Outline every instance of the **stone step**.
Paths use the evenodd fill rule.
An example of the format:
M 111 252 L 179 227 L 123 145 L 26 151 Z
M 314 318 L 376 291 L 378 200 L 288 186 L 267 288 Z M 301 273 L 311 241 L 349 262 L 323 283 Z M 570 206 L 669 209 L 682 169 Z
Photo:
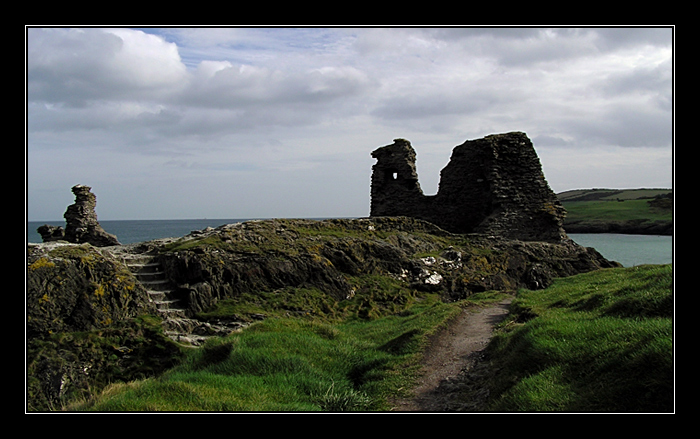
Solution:
M 171 285 L 166 279 L 158 278 L 150 276 L 146 277 L 136 276 L 137 280 L 149 290 L 160 291 L 165 291 L 165 289 L 159 287 L 161 286 L 166 285 Z M 147 288 L 150 286 L 157 286 L 160 288 Z
M 159 271 L 139 271 L 133 273 L 138 277 L 142 277 L 146 278 L 153 277 L 162 277 L 166 275 L 163 272 Z
M 148 256 L 142 255 L 124 255 L 122 259 L 128 268 L 146 289 L 159 314 L 163 317 L 163 327 L 165 335 L 184 346 L 199 347 L 212 335 L 225 335 L 226 331 L 230 332 L 237 329 L 215 326 L 186 317 L 186 310 L 178 307 L 179 301 L 170 296 L 174 286 L 165 276 L 162 265 Z
M 182 310 L 184 313 L 185 309 L 180 308 L 173 306 L 180 303 L 176 300 L 154 300 L 154 302 L 159 310 Z
M 186 318 L 185 309 L 177 309 L 173 308 L 161 309 L 160 308 L 156 310 L 163 316 L 165 320 L 164 322 L 164 326 L 167 326 L 169 321 L 174 318 Z
M 153 268 L 162 267 L 162 264 L 159 262 L 154 262 L 150 260 L 138 260 L 136 261 L 127 261 L 126 264 L 127 266 L 135 268 Z
M 162 291 L 148 290 L 147 292 L 151 301 L 154 302 L 159 302 L 167 300 L 167 291 Z
M 129 270 L 134 274 L 138 276 L 147 276 L 164 275 L 161 264 L 157 264 L 153 265 L 149 264 L 148 265 L 128 266 Z
M 186 310 L 178 306 L 180 302 L 177 300 L 171 300 L 164 296 L 162 297 L 156 297 L 151 300 L 156 306 L 157 311 L 169 312 L 180 311 L 184 314 Z
M 125 263 L 128 267 L 137 268 L 155 268 L 160 267 L 163 265 L 159 262 L 148 259 L 124 259 Z
M 202 323 L 196 320 L 185 317 L 181 317 L 173 316 L 169 321 L 165 322 L 164 326 L 165 331 L 170 331 L 182 333 L 190 333 L 194 332 L 196 328 L 202 325 Z
M 151 270 L 146 270 L 142 269 L 138 270 L 131 269 L 132 274 L 133 274 L 138 277 L 149 278 L 160 277 L 164 277 L 165 273 L 161 271 Z
M 172 286 L 169 281 L 164 279 L 150 280 L 146 281 L 146 280 L 139 279 L 139 281 L 147 290 L 152 291 L 158 291 L 167 292 L 172 291 Z
M 141 267 L 153 265 L 160 265 L 159 262 L 153 260 L 153 258 L 149 256 L 137 255 L 131 255 L 127 256 L 121 256 L 122 261 L 129 267 Z

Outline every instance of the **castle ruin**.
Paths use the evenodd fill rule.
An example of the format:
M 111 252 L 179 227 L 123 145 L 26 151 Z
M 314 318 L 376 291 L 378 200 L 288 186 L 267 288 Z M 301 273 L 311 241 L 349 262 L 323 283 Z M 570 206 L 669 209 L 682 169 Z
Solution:
M 557 242 L 567 238 L 563 226 L 565 210 L 545 179 L 539 159 L 529 138 L 523 132 L 510 132 L 467 141 L 453 149 L 449 164 L 441 171 L 438 193 L 431 196 L 424 195 L 419 183 L 415 165 L 416 153 L 408 140 L 395 139 L 393 144 L 378 148 L 370 154 L 378 161 L 373 167 L 371 185 L 371 203 L 370 216 L 406 216 L 426 220 L 452 233 L 479 233 L 520 240 Z

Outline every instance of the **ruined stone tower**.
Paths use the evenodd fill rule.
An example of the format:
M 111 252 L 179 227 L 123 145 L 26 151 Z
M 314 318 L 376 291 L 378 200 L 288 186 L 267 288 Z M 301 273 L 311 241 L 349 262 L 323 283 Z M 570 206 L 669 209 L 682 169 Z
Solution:
M 409 141 L 397 138 L 393 144 L 379 148 L 371 153 L 377 162 L 373 167 L 371 187 L 371 203 L 370 216 L 406 216 L 424 219 L 454 233 L 481 233 L 515 239 L 534 241 L 559 241 L 567 237 L 562 226 L 565 210 L 545 180 L 539 159 L 529 138 L 522 132 L 510 132 L 468 141 L 454 148 L 449 163 L 441 172 L 438 194 L 431 196 L 424 195 L 420 187 L 415 166 L 416 154 Z

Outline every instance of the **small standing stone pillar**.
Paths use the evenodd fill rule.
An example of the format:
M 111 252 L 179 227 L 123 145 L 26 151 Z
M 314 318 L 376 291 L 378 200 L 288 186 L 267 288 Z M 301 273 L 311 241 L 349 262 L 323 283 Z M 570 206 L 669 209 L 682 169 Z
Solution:
M 71 243 L 89 243 L 95 246 L 101 247 L 115 245 L 120 245 L 116 236 L 108 233 L 101 227 L 98 221 L 95 209 L 96 205 L 96 197 L 91 191 L 90 186 L 77 185 L 71 188 L 76 197 L 74 204 L 67 207 L 64 217 L 66 221 L 66 227 L 64 233 L 60 227 L 54 227 L 45 225 L 38 228 L 38 232 L 42 235 L 44 242 L 60 240 L 64 240 Z

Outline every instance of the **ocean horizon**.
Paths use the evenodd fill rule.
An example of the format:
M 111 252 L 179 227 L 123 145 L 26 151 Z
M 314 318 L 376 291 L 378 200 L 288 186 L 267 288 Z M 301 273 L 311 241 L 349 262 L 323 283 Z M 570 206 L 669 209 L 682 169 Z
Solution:
M 144 220 L 99 220 L 100 224 L 105 231 L 116 236 L 121 244 L 130 244 L 158 239 L 182 237 L 194 231 L 229 224 L 239 223 L 247 221 L 271 219 L 273 218 L 247 218 L 213 219 L 205 218 L 201 219 Z M 27 243 L 42 243 L 41 235 L 37 232 L 37 228 L 45 224 L 53 226 L 60 226 L 65 228 L 65 221 L 27 221 Z M 354 218 L 352 217 L 328 217 L 326 218 L 305 218 L 303 219 L 320 220 L 338 218 Z

